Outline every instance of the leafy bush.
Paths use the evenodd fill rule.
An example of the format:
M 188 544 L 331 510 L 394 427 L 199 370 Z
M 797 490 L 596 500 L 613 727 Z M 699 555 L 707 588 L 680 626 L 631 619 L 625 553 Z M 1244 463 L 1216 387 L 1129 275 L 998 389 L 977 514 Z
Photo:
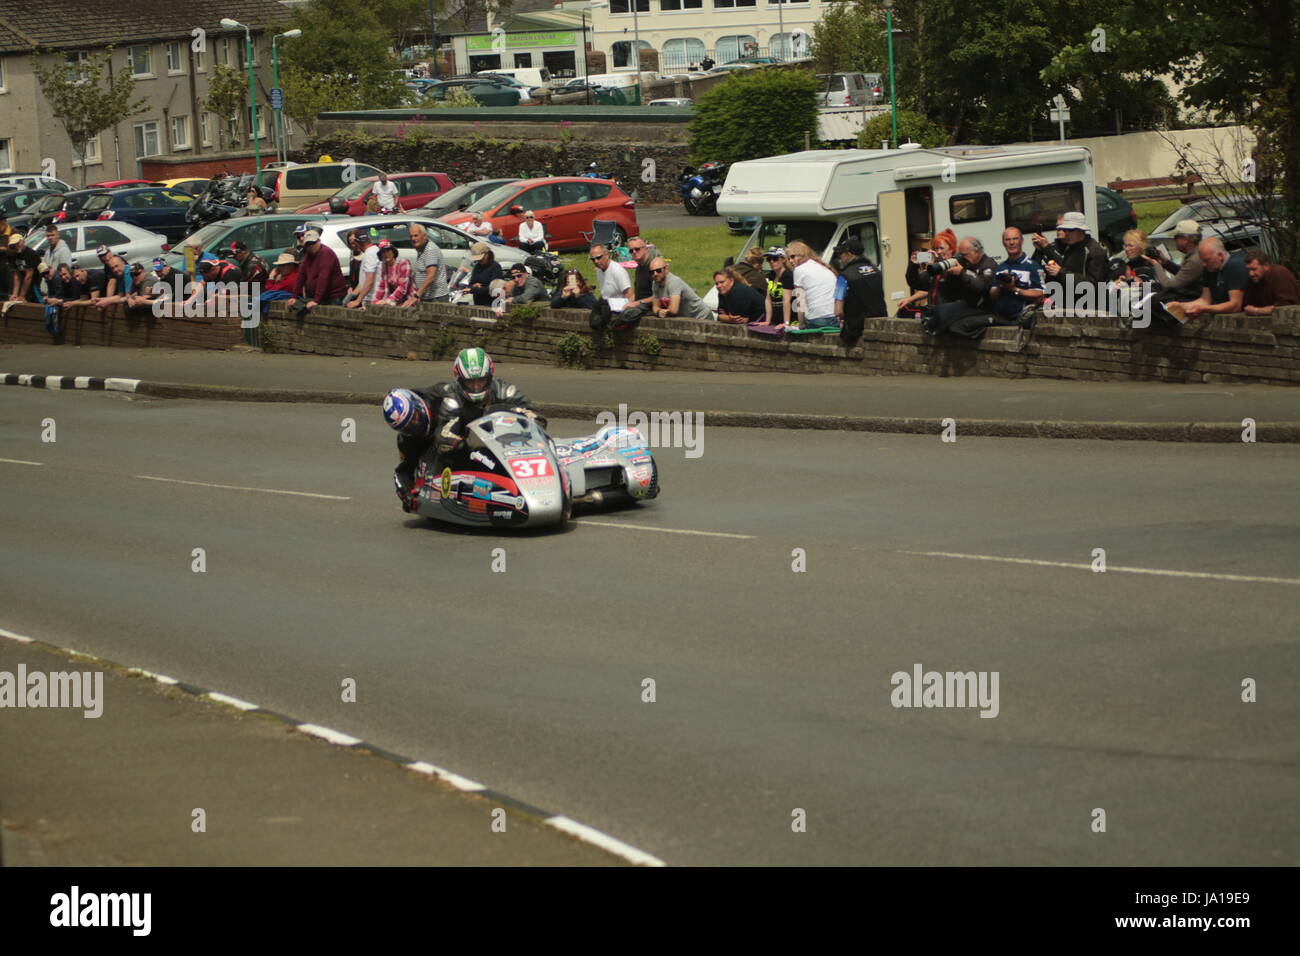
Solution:
M 650 333 L 643 333 L 639 338 L 638 343 L 641 351 L 649 358 L 653 361 L 658 359 L 662 351 L 662 346 L 660 340 L 654 335 Z
M 584 368 L 589 367 L 593 351 L 591 340 L 574 332 L 569 332 L 559 339 L 556 346 L 557 353 L 563 365 L 575 368 Z
M 692 158 L 697 163 L 712 161 L 729 163 L 804 150 L 806 134 L 817 140 L 816 80 L 811 74 L 798 70 L 760 68 L 736 73 L 701 96 L 696 103 L 696 111 L 689 125 Z
M 950 141 L 946 131 L 918 113 L 906 110 L 898 110 L 898 135 L 899 145 L 909 142 L 915 142 L 926 148 L 932 148 L 947 145 Z M 879 149 L 882 141 L 890 141 L 892 137 L 892 122 L 890 113 L 886 112 L 876 116 L 867 121 L 858 138 L 858 147 Z
M 531 322 L 537 319 L 541 315 L 542 307 L 539 303 L 524 303 L 516 305 L 507 313 L 507 317 L 514 322 Z
M 434 333 L 430 341 L 431 357 L 434 361 L 440 359 L 456 344 L 457 338 L 456 334 L 448 328 L 445 320 L 440 325 L 438 330 Z

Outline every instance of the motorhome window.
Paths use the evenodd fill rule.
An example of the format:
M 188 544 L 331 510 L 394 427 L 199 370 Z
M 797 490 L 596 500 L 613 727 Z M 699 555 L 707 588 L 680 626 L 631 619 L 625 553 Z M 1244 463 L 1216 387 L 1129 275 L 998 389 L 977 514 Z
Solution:
M 837 224 L 833 221 L 819 220 L 773 220 L 765 219 L 761 222 L 758 232 L 757 243 L 765 249 L 774 246 L 784 246 L 788 243 L 797 240 L 802 240 L 819 253 L 828 246 L 837 228 Z
M 1084 212 L 1083 186 L 1081 182 L 1070 182 L 1007 190 L 1004 195 L 1005 227 L 1019 227 L 1024 234 L 1045 233 L 1054 230 L 1059 215 L 1071 211 Z
M 880 265 L 881 261 L 876 223 L 868 221 L 849 224 L 846 228 L 842 241 L 855 238 L 862 242 L 864 249 L 864 255 L 874 264 Z
M 950 221 L 954 224 L 988 221 L 992 218 L 992 210 L 991 197 L 989 193 L 977 193 L 950 197 Z

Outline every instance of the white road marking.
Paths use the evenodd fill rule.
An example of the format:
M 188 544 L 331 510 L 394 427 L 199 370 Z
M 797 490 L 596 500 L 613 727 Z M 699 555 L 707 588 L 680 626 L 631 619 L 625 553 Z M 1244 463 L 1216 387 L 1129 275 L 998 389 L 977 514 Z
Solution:
M 485 785 L 423 761 L 418 761 L 405 765 L 407 769 L 424 774 L 436 776 L 463 791 L 470 792 L 481 791 L 487 789 Z
M 13 641 L 27 644 L 34 643 L 34 639 L 23 635 L 0 628 L 0 636 Z
M 213 700 L 235 707 L 242 710 L 249 711 L 258 709 L 259 705 L 231 696 L 213 691 L 208 692 L 206 696 Z
M 350 496 L 341 496 L 286 490 L 272 489 L 211 483 L 154 476 L 136 475 L 135 478 L 164 482 L 223 489 L 307 497 L 321 499 L 347 501 L 352 500 Z
M 619 528 L 654 532 L 716 537 L 748 540 L 756 537 L 752 535 L 681 529 L 663 528 L 626 524 L 615 522 L 595 521 L 584 519 L 578 519 L 579 526 L 593 526 Z
M 663 861 L 646 852 L 629 845 L 600 831 L 562 816 L 554 816 L 545 821 L 548 825 L 565 832 L 623 858 L 635 864 L 656 867 L 667 866 Z
M 322 726 L 311 724 L 298 724 L 296 729 L 302 732 L 342 746 L 354 746 L 361 743 L 360 739 Z
M 167 685 L 175 685 L 179 683 L 178 679 L 140 668 L 128 668 L 128 672 L 137 674 Z
M 0 463 L 5 463 L 34 466 L 42 466 L 46 463 L 14 459 L 0 458 Z
M 74 386 L 82 389 L 88 388 L 91 380 L 91 376 L 78 376 L 74 377 Z
M 1241 582 L 1270 583 L 1300 585 L 1300 579 L 1256 576 L 1120 566 L 1107 564 L 1106 573 L 1126 573 Z M 1092 570 L 1092 565 L 1088 563 L 1074 563 L 1010 557 L 947 552 L 913 551 L 904 550 L 898 553 L 923 556 L 941 557 L 1066 568 L 1084 570 Z

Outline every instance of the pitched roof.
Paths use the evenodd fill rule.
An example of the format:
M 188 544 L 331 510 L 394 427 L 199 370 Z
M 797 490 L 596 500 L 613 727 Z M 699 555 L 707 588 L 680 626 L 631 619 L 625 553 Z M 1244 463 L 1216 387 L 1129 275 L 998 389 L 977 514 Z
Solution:
M 288 17 L 288 9 L 276 0 L 74 0 L 46 0 L 35 6 L 28 0 L 0 0 L 0 53 L 29 52 L 34 46 L 44 48 L 85 49 L 188 37 L 194 28 L 200 27 L 214 34 L 229 33 L 220 26 L 220 20 L 227 16 L 246 24 L 256 32 L 281 23 Z

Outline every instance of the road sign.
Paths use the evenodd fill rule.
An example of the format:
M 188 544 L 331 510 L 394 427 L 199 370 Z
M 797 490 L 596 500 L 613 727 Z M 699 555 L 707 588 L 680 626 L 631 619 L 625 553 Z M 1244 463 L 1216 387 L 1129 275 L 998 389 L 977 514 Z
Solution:
M 1056 108 L 1050 110 L 1050 120 L 1054 122 L 1070 121 L 1070 109 L 1054 109 Z
M 283 109 L 283 93 L 281 88 L 277 87 L 272 87 L 269 92 L 270 103 L 273 110 L 279 110 Z

